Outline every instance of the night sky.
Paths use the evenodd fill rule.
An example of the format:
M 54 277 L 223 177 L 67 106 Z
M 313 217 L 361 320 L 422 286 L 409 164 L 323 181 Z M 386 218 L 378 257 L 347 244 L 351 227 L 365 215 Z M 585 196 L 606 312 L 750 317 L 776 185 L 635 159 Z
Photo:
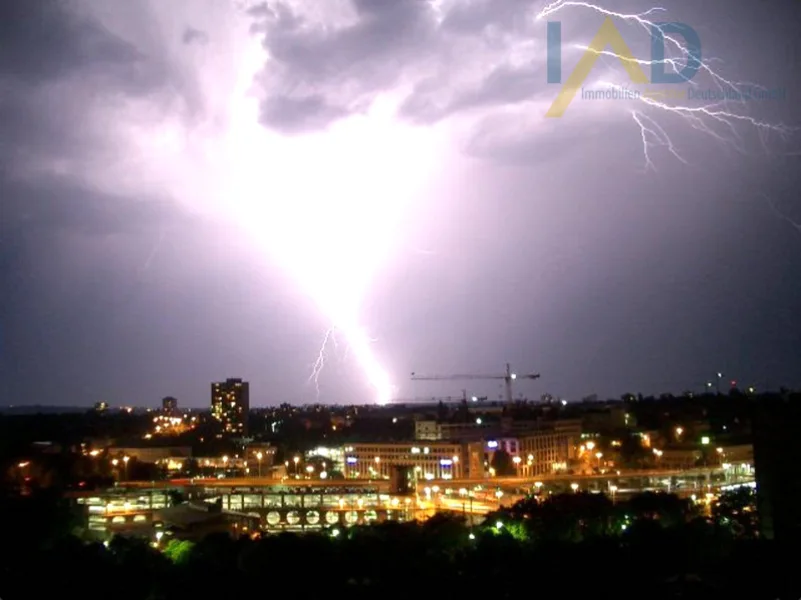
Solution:
M 185 406 L 207 406 L 210 381 L 239 376 L 251 382 L 251 404 L 374 402 L 378 387 L 392 385 L 392 397 L 503 393 L 497 382 L 410 382 L 409 373 L 501 373 L 508 361 L 520 372 L 541 372 L 541 380 L 518 385 L 514 393 L 536 399 L 545 392 L 570 399 L 699 390 L 717 374 L 758 388 L 801 387 L 801 130 L 799 71 L 801 7 L 797 2 L 672 1 L 654 20 L 686 22 L 699 33 L 705 63 L 730 82 L 754 82 L 783 95 L 777 99 L 718 103 L 669 99 L 667 109 L 637 101 L 574 100 L 562 119 L 543 116 L 560 89 L 546 80 L 546 21 L 562 21 L 564 79 L 603 22 L 603 14 L 577 2 L 537 20 L 546 3 L 523 0 L 342 0 L 257 3 L 191 0 L 4 0 L 0 5 L 0 405 L 154 405 L 170 394 Z M 628 82 L 619 61 L 603 55 L 584 84 L 590 90 Z M 636 23 L 614 20 L 638 60 L 649 59 L 649 38 Z M 328 329 L 334 324 L 317 384 L 309 380 Z M 616 12 L 639 13 L 651 7 L 639 2 L 606 2 Z M 715 79 L 702 70 L 691 85 L 713 90 Z

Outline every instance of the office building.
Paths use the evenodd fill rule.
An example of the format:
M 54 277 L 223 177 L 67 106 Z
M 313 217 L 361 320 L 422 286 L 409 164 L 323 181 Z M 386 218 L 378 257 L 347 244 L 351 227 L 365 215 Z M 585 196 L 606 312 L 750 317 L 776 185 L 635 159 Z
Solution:
M 425 444 L 409 442 L 399 443 L 369 443 L 351 444 L 345 447 L 345 477 L 353 479 L 390 479 L 398 468 L 409 468 L 418 480 L 447 479 L 459 479 L 467 476 L 463 468 L 466 446 L 456 443 L 433 442 Z
M 228 379 L 223 382 L 211 383 L 211 416 L 220 423 L 220 437 L 246 437 L 248 430 L 249 398 L 249 384 L 239 379 Z

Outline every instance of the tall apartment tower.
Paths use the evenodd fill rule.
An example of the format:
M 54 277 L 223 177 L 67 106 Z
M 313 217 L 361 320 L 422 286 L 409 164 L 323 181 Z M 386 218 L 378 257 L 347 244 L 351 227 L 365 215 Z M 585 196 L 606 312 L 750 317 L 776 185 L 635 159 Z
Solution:
M 162 399 L 162 412 L 166 415 L 171 415 L 177 412 L 178 406 L 178 399 L 169 396 Z
M 216 382 L 211 384 L 211 416 L 220 423 L 220 432 L 227 437 L 246 437 L 248 432 L 249 394 L 249 384 L 239 379 L 228 379 L 223 382 Z

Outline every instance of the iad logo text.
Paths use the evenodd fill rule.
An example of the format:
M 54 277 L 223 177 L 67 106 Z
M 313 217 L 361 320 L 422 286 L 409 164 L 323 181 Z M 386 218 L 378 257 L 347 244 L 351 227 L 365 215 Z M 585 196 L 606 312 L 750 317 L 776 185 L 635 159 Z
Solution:
M 596 35 L 563 86 L 547 113 L 547 117 L 561 117 L 564 113 L 589 74 L 600 55 L 604 53 L 607 47 L 611 47 L 611 53 L 618 58 L 633 84 L 674 84 L 690 81 L 696 74 L 701 65 L 701 46 L 698 34 L 688 25 L 678 22 L 654 23 L 651 28 L 651 56 L 649 61 L 651 73 L 650 82 L 641 66 L 641 62 L 634 58 L 631 51 L 610 17 L 607 17 Z M 549 84 L 562 84 L 561 37 L 561 22 L 548 22 L 547 35 L 547 78 Z M 683 47 L 686 51 L 686 63 L 680 71 L 673 67 L 672 61 L 666 60 L 665 47 L 665 36 L 674 36 L 679 34 L 684 40 Z M 672 70 L 667 72 L 666 65 Z

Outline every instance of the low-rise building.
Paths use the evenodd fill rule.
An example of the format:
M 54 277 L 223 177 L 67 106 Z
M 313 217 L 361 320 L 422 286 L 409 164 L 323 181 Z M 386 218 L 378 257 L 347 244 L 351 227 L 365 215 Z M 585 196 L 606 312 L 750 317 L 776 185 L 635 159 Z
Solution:
M 468 422 L 442 422 L 434 420 L 421 420 L 415 421 L 415 439 L 419 441 L 471 441 L 499 435 L 501 431 L 500 423 L 485 422 L 480 419 Z
M 247 468 L 249 468 L 251 473 L 256 473 L 259 471 L 266 473 L 273 467 L 278 448 L 269 444 L 259 443 L 250 443 L 247 447 L 246 459 L 247 463 Z
M 436 479 L 459 479 L 466 476 L 463 466 L 463 460 L 466 446 L 458 443 L 442 442 L 403 442 L 399 443 L 368 443 L 350 444 L 345 447 L 345 477 L 360 479 L 390 479 L 393 469 L 410 467 L 417 478 L 425 480 Z
M 665 448 L 658 456 L 656 466 L 662 469 L 674 470 L 683 470 L 696 468 L 701 464 L 703 456 L 703 452 L 696 448 Z
M 509 438 L 522 437 L 530 433 L 547 430 L 567 431 L 579 436 L 582 430 L 582 419 L 567 419 L 555 420 L 533 419 L 520 420 L 509 417 L 501 417 L 500 419 L 486 420 L 479 418 L 470 421 L 454 422 L 445 422 L 433 420 L 419 420 L 415 422 L 415 438 L 420 441 L 428 440 L 433 441 L 450 441 L 467 442 L 505 437 Z
M 538 432 L 520 439 L 519 446 L 519 470 L 521 476 L 534 476 L 559 472 L 567 470 L 569 464 L 576 456 L 576 446 L 581 434 L 566 428 Z
M 168 461 L 171 459 L 182 460 L 192 456 L 192 452 L 191 447 L 167 446 L 163 447 L 108 447 L 108 455 L 113 458 L 121 458 L 126 456 L 139 462 L 157 464 L 163 461 Z
M 253 533 L 258 531 L 260 522 L 260 516 L 223 510 L 221 504 L 199 503 L 185 503 L 155 511 L 152 520 L 153 528 L 159 540 L 163 537 L 176 539 L 198 541 L 213 533 L 227 533 L 233 535 Z

